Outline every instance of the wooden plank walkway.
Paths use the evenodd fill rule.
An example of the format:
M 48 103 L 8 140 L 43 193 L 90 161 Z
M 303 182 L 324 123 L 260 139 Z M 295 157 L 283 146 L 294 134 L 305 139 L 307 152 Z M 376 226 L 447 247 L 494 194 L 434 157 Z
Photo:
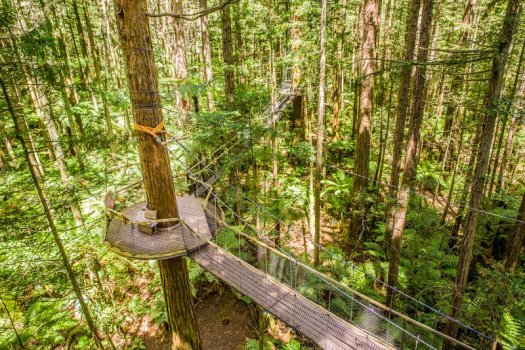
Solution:
M 249 297 L 256 303 L 282 321 L 309 338 L 324 349 L 335 350 L 382 350 L 394 348 L 384 343 L 355 326 L 332 314 L 320 306 L 312 302 L 295 291 L 233 255 L 224 251 L 213 244 L 209 244 L 198 249 L 189 255 L 191 259 L 223 281 Z
M 141 259 L 165 259 L 186 254 L 206 243 L 195 237 L 186 226 L 179 224 L 173 227 L 158 230 L 153 234 L 144 233 L 139 230 L 137 225 L 125 224 L 114 218 L 106 229 L 104 241 L 110 249 L 119 254 L 130 258 Z M 216 231 L 210 231 L 210 227 L 202 205 L 202 200 L 191 196 L 177 196 L 177 201 L 180 219 L 184 222 L 201 237 L 211 239 Z M 148 221 L 143 214 L 146 207 L 145 201 L 126 209 L 121 213 L 132 221 Z

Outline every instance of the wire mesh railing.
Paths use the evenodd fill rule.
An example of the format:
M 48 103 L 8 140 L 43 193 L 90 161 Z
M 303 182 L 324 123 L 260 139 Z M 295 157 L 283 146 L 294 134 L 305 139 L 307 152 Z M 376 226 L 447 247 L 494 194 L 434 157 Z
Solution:
M 262 272 L 276 281 L 289 287 L 314 303 L 323 307 L 334 315 L 361 329 L 372 336 L 398 349 L 439 349 L 447 336 L 394 310 L 388 308 L 365 295 L 326 276 L 292 254 L 275 245 L 269 240 L 263 241 L 264 238 L 258 237 L 259 232 L 249 225 L 243 226 L 233 226 L 226 223 L 228 218 L 223 215 L 219 217 L 213 217 L 213 213 L 223 212 L 217 208 L 225 208 L 230 217 L 233 213 L 228 205 L 217 197 L 210 191 L 205 202 L 209 208 L 216 208 L 206 211 L 216 222 L 220 222 L 225 228 L 220 234 L 215 237 L 213 244 L 230 253 Z M 449 339 L 457 344 L 459 348 L 471 350 L 475 348 L 454 339 Z M 238 272 L 239 283 L 243 283 L 242 278 L 242 273 Z M 210 197 L 213 205 L 208 204 Z

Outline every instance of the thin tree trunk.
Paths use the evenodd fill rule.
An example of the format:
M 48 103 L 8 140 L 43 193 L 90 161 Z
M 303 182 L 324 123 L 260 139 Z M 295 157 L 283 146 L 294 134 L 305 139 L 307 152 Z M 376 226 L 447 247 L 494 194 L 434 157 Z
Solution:
M 208 107 L 210 111 L 215 111 L 215 103 L 213 95 L 213 90 L 211 85 L 213 78 L 212 64 L 211 55 L 210 43 L 208 29 L 208 17 L 203 15 L 200 19 L 201 36 L 204 67 L 204 78 L 207 84 L 207 91 Z M 207 11 L 207 0 L 199 0 L 200 8 L 201 11 Z
M 14 168 L 18 168 L 18 162 L 15 154 L 12 148 L 11 142 L 6 134 L 4 125 L 1 120 L 0 123 L 0 138 L 1 138 L 7 152 Z
M 326 59 L 326 28 L 327 6 L 327 0 L 322 0 L 321 5 L 321 27 L 320 50 L 320 61 L 319 84 L 319 100 L 317 124 L 317 139 L 316 162 L 314 189 L 315 213 L 315 231 L 314 240 L 315 244 L 314 251 L 314 265 L 319 265 L 320 261 L 319 252 L 319 248 L 321 232 L 321 206 L 320 199 L 322 172 L 323 152 L 324 123 L 325 109 Z
M 504 178 L 506 171 L 508 160 L 512 146 L 513 140 L 516 132 L 517 122 L 517 116 L 522 108 L 524 104 L 523 100 L 525 97 L 525 69 L 521 75 L 521 83 L 517 94 L 518 100 L 515 104 L 511 111 L 511 119 L 505 144 L 503 151 L 495 188 L 495 193 L 500 193 L 501 189 L 503 188 Z M 522 49 L 521 56 L 520 60 L 523 59 L 523 55 L 525 51 L 525 44 Z M 519 80 L 517 75 L 515 83 Z M 496 168 L 493 170 L 496 171 Z
M 155 64 L 148 20 L 146 16 L 147 4 L 146 0 L 116 0 L 115 5 L 121 45 L 125 56 L 130 97 L 134 119 L 137 124 L 152 127 L 158 126 L 163 120 L 159 94 L 148 94 L 147 91 L 158 91 L 158 75 Z M 200 350 L 202 346 L 194 313 L 189 283 L 188 273 L 184 257 L 177 257 L 160 261 L 159 265 L 163 291 L 167 310 L 167 316 L 170 327 L 171 349 Z M 139 154 L 148 208 L 157 211 L 158 218 L 169 218 L 178 217 L 178 211 L 174 186 L 167 149 L 159 142 L 150 135 L 145 133 L 138 133 Z M 174 224 L 167 222 L 166 226 Z
M 489 161 L 490 149 L 493 141 L 495 124 L 497 115 L 497 108 L 496 104 L 501 95 L 504 79 L 504 74 L 509 48 L 515 32 L 520 5 L 518 0 L 509 0 L 495 55 L 493 61 L 489 89 L 486 97 L 480 144 L 477 155 L 476 167 L 469 205 L 469 211 L 467 215 L 459 260 L 451 310 L 450 315 L 451 319 L 457 319 L 460 314 L 463 301 L 463 296 L 467 282 L 474 245 L 475 234 L 484 184 Z M 458 332 L 458 323 L 448 320 L 446 333 L 452 337 L 456 337 Z M 449 340 L 443 344 L 443 349 L 448 350 L 454 347 Z
M 104 114 L 104 118 L 108 134 L 111 137 L 113 134 L 113 129 L 109 106 L 106 95 L 107 91 L 107 87 L 106 80 L 102 78 L 99 55 L 97 47 L 95 42 L 94 35 L 92 29 L 91 20 L 89 14 L 88 6 L 86 0 L 82 0 L 83 10 L 83 14 L 91 50 L 93 64 L 94 64 L 96 80 L 97 80 L 98 91 L 101 98 L 103 104 Z
M 180 116 L 182 122 L 184 122 L 186 118 L 186 113 L 191 110 L 190 100 L 185 96 L 183 96 L 180 90 L 181 85 L 185 83 L 188 75 L 187 70 L 187 63 L 186 50 L 184 36 L 184 24 L 182 19 L 175 18 L 171 17 L 172 19 L 171 25 L 173 26 L 173 43 L 174 47 L 172 60 L 175 72 L 175 78 L 178 87 L 176 91 L 176 103 Z M 182 4 L 181 0 L 172 0 L 171 7 L 171 11 L 174 13 L 182 13 Z
M 226 106 L 227 110 L 233 110 L 234 100 L 235 81 L 234 80 L 234 69 L 233 52 L 231 27 L 230 4 L 222 9 L 222 45 L 223 49 L 224 71 L 224 78 L 225 82 L 224 84 L 226 100 Z

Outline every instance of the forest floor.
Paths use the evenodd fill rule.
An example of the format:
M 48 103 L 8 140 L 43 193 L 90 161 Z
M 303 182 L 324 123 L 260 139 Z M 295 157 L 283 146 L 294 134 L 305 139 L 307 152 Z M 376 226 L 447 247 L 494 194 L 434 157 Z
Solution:
M 221 291 L 214 291 L 196 299 L 195 306 L 195 310 L 204 350 L 236 350 L 243 349 L 248 339 L 256 337 L 254 318 L 249 306 L 233 294 L 228 287 Z M 148 350 L 159 350 L 170 349 L 169 343 L 164 334 L 158 327 L 150 326 L 147 331 L 139 335 Z

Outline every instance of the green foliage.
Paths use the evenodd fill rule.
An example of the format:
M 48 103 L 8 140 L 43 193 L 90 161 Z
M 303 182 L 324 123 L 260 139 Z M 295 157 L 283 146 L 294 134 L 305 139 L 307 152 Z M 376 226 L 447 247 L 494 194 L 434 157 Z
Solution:
M 320 181 L 323 185 L 323 190 L 321 194 L 323 198 L 331 198 L 327 202 L 328 205 L 336 211 L 346 210 L 348 208 L 350 200 L 350 195 L 353 184 L 353 178 L 348 176 L 343 170 L 338 170 L 330 176 L 330 178 Z
M 425 190 L 434 191 L 437 189 L 444 189 L 446 186 L 446 182 L 445 182 L 441 173 L 440 165 L 432 162 L 428 160 L 424 160 L 418 164 L 416 180 L 419 185 Z
M 71 332 L 77 333 L 78 321 L 71 318 L 71 313 L 65 310 L 70 308 L 67 302 L 51 303 L 42 300 L 42 301 L 31 303 L 25 313 L 24 329 L 21 332 L 21 338 L 26 341 L 33 339 L 39 340 L 36 345 L 41 348 L 52 347 L 62 344 L 69 336 Z
M 1 0 L 0 3 L 0 31 L 4 32 L 8 30 L 12 26 L 13 26 L 16 21 L 16 14 L 14 9 L 12 5 L 12 1 L 8 0 Z
M 263 350 L 273 350 L 274 348 L 272 340 L 266 335 L 262 339 L 264 340 L 253 339 L 249 339 L 246 344 L 245 346 L 245 350 L 259 350 L 261 341 L 263 342 Z

